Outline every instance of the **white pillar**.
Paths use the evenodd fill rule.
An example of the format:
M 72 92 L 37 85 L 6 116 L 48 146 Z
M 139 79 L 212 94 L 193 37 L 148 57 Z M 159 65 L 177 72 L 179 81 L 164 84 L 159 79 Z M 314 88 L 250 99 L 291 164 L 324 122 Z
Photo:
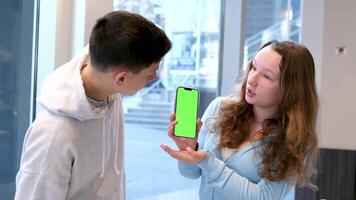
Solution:
M 56 54 L 55 65 L 56 67 L 61 65 L 71 59 L 71 57 L 81 50 L 84 46 L 88 44 L 91 31 L 92 28 L 96 22 L 96 20 L 104 15 L 109 12 L 113 10 L 113 0 L 103 0 L 99 1 L 95 0 L 57 0 L 56 31 L 56 37 L 55 56 Z
M 236 83 L 236 78 L 241 68 L 243 63 L 244 33 L 244 20 L 246 12 L 246 0 L 225 0 L 225 5 L 223 5 L 223 12 L 222 30 L 221 35 L 222 41 L 220 49 L 220 57 L 221 59 L 219 63 L 220 68 L 219 77 L 219 86 L 218 95 L 225 96 L 231 94 Z

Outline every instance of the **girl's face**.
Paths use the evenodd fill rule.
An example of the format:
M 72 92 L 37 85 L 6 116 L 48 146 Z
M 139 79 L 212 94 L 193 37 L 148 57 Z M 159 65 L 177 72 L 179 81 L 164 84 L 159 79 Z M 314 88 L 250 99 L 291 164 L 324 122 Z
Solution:
M 247 102 L 257 108 L 261 108 L 277 110 L 279 104 L 281 100 L 280 79 L 280 71 L 279 67 L 281 60 L 281 56 L 270 47 L 268 46 L 259 51 L 254 58 L 252 62 L 252 66 L 248 74 L 246 88 L 245 98 Z

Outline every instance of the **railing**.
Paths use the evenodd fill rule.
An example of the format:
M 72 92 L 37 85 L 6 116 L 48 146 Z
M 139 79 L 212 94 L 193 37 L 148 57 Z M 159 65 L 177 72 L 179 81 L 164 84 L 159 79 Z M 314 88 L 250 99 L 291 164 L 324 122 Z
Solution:
M 142 89 L 134 96 L 137 101 L 137 105 L 142 105 L 143 101 L 144 102 L 150 101 L 149 95 L 153 93 L 155 91 L 159 91 L 159 92 L 162 97 L 160 100 L 160 102 L 167 102 L 168 98 L 168 94 L 167 96 L 168 90 L 165 88 L 161 88 L 162 79 L 160 78 L 157 80 L 151 85 Z
M 292 38 L 297 37 L 300 32 L 300 15 L 301 14 L 297 13 L 297 17 L 293 20 L 288 20 L 288 19 L 278 22 L 262 31 L 250 37 L 245 40 L 244 51 L 244 63 L 246 63 L 253 58 L 253 57 L 257 52 L 260 46 L 264 43 L 268 41 L 273 39 L 288 40 L 293 40 Z M 290 30 L 285 33 L 284 34 L 285 29 Z
M 150 93 L 150 91 L 151 91 L 159 85 L 162 81 L 162 79 L 160 78 L 157 80 L 151 85 L 142 89 L 138 92 L 136 96 L 140 98 L 141 97 L 143 97 Z

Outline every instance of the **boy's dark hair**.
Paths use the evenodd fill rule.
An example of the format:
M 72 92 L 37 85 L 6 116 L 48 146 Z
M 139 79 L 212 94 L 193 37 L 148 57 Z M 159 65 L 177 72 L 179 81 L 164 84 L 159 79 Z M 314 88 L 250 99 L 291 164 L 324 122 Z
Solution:
M 170 49 L 172 45 L 170 41 L 164 32 L 154 24 L 140 15 L 123 11 L 115 11 L 107 14 L 98 20 L 92 30 L 89 43 L 89 51 L 91 62 L 96 68 L 102 71 L 106 71 L 108 69 L 118 67 L 124 67 L 135 73 L 147 67 L 153 63 L 159 62 L 162 58 Z

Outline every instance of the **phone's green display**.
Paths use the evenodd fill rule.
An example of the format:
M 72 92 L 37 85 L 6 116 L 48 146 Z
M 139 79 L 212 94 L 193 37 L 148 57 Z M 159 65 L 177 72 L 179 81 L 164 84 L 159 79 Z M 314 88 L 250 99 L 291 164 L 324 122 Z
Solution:
M 175 125 L 174 134 L 174 135 L 178 137 L 195 138 L 196 134 L 198 109 L 199 93 L 198 89 L 192 88 L 182 87 L 178 87 L 176 93 L 176 102 L 175 109 L 176 119 L 178 123 Z

